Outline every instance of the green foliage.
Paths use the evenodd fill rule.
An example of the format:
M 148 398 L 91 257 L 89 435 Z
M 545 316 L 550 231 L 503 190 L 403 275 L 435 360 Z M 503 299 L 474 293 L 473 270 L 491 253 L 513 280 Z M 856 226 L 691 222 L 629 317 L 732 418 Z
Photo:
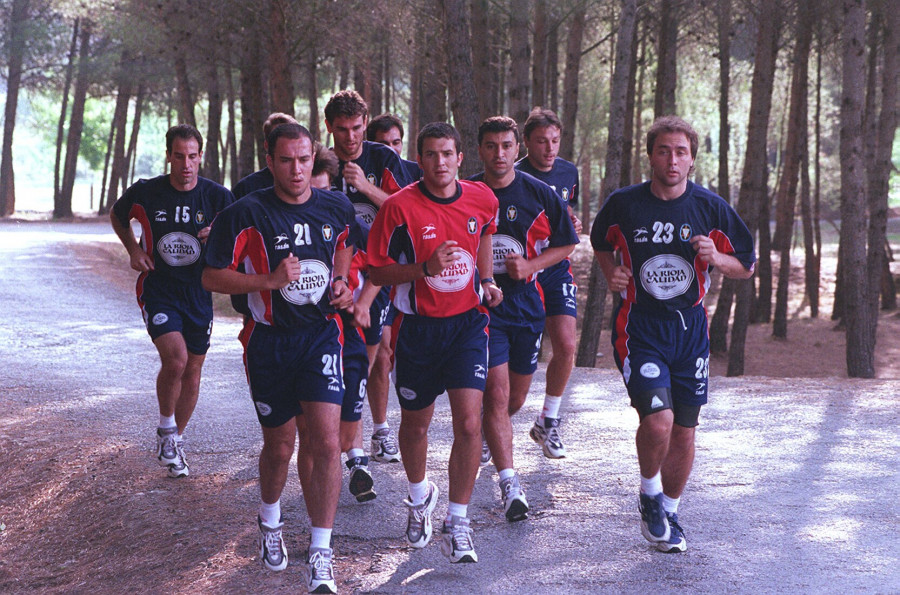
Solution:
M 112 112 L 107 99 L 87 98 L 85 106 L 84 125 L 78 157 L 83 158 L 90 170 L 102 170 L 105 157 Z M 41 137 L 46 147 L 55 149 L 61 99 L 51 93 L 30 96 L 31 109 L 27 123 L 29 129 Z M 64 129 L 63 143 L 68 129 Z

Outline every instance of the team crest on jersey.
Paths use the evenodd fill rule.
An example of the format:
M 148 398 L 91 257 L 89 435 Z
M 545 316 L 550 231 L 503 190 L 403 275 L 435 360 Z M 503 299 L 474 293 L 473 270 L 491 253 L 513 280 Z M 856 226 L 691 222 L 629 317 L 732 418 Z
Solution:
M 564 201 L 568 202 L 569 196 L 569 189 L 565 186 L 562 190 L 562 197 Z
M 169 266 L 187 266 L 197 262 L 200 256 L 201 248 L 200 243 L 197 238 L 187 233 L 181 232 L 172 232 L 162 237 L 159 241 L 156 248 L 159 255 Z
M 158 222 L 162 222 L 166 221 L 167 217 L 167 213 L 165 209 L 161 209 L 156 211 L 155 220 Z
M 377 179 L 375 175 L 371 173 L 369 174 L 368 174 L 366 179 L 370 184 L 377 185 Z
M 195 215 L 195 222 L 198 224 L 202 225 L 205 221 L 205 216 L 202 210 L 198 210 Z
M 298 280 L 292 282 L 280 290 L 281 295 L 288 301 L 296 305 L 316 304 L 321 300 L 329 284 L 331 276 L 329 269 L 322 261 L 308 259 L 300 261 L 300 276 Z
M 322 227 L 322 235 L 326 242 L 330 242 L 332 240 L 334 231 L 332 226 L 329 224 L 324 224 Z
M 470 217 L 467 223 L 467 231 L 471 234 L 475 234 L 478 229 L 477 221 L 475 217 Z
M 690 224 L 683 224 L 680 229 L 680 237 L 682 241 L 689 241 L 692 236 L 692 230 Z
M 515 221 L 517 217 L 517 209 L 513 204 L 507 207 L 506 216 L 508 221 Z

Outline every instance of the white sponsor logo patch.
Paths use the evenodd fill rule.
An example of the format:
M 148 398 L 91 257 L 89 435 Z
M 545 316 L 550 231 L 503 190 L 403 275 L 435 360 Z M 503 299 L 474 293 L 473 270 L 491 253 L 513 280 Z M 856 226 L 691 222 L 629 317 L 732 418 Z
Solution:
M 448 267 L 443 270 L 439 275 L 425 278 L 426 283 L 433 289 L 440 292 L 455 292 L 471 286 L 474 275 L 475 267 L 475 261 L 471 254 L 461 249 L 457 254 L 461 257 Z
M 694 278 L 694 271 L 690 264 L 679 256 L 670 254 L 661 254 L 646 261 L 641 268 L 640 277 L 643 288 L 656 299 L 664 300 L 676 297 L 685 293 L 690 286 Z
M 640 367 L 640 373 L 643 377 L 648 378 L 655 378 L 659 377 L 660 373 L 660 368 L 656 364 L 652 363 L 646 363 Z
M 157 313 L 152 319 L 152 324 L 157 326 L 165 324 L 168 320 L 168 316 L 164 313 Z
M 655 394 L 652 398 L 651 403 L 651 408 L 654 409 L 660 408 L 664 406 L 664 404 L 662 400 L 656 395 Z
M 411 389 L 402 386 L 399 390 L 399 394 L 403 399 L 410 400 L 414 400 L 417 396 L 415 392 Z
M 268 405 L 258 401 L 254 401 L 255 405 L 260 415 L 265 416 L 269 416 L 272 412 L 272 408 Z
M 493 262 L 493 270 L 494 274 L 503 274 L 507 273 L 506 264 L 506 256 L 512 254 L 516 254 L 524 256 L 524 248 L 521 243 L 511 236 L 502 234 L 494 234 L 492 240 Z
M 376 214 L 376 209 L 373 205 L 366 203 L 354 203 L 353 205 L 357 218 L 370 226 L 373 222 Z
M 315 304 L 319 302 L 327 289 L 330 277 L 328 267 L 320 261 L 314 260 L 304 260 L 299 263 L 301 267 L 300 278 L 280 290 L 281 295 L 288 301 L 298 305 Z
M 162 237 L 157 244 L 157 251 L 163 260 L 170 266 L 187 266 L 196 262 L 200 256 L 200 243 L 197 238 L 189 234 L 182 232 L 172 232 Z

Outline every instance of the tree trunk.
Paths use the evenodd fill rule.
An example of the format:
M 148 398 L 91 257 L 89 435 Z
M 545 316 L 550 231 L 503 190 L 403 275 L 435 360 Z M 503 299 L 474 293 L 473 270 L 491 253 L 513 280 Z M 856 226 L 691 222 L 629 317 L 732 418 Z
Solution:
M 286 35 L 286 20 L 284 0 L 269 0 L 268 21 L 268 38 L 266 63 L 268 67 L 271 102 L 272 111 L 294 114 L 294 91 L 291 73 L 291 63 Z
M 547 0 L 534 0 L 533 37 L 532 84 L 532 105 L 547 107 L 547 36 L 548 32 L 547 13 Z
M 509 114 L 518 123 L 521 130 L 532 106 L 530 99 L 530 82 L 529 69 L 531 62 L 531 49 L 529 45 L 529 26 L 528 19 L 530 14 L 531 0 L 521 0 L 516 2 L 510 14 L 509 30 L 510 44 L 510 67 L 508 85 Z
M 137 151 L 136 147 L 139 136 L 144 102 L 146 91 L 143 84 L 139 84 L 135 99 L 135 110 L 132 122 L 132 129 L 126 154 L 126 163 L 130 164 L 127 176 L 121 180 L 121 186 L 123 190 L 134 181 L 134 175 Z M 111 209 L 111 203 L 106 207 Z
M 633 45 L 636 19 L 637 0 L 623 0 L 617 35 L 615 68 L 613 78 L 611 82 L 608 139 L 604 176 L 601 187 L 599 207 L 607 196 L 621 184 L 622 170 L 622 154 L 625 120 L 628 116 L 626 106 Z M 576 357 L 576 365 L 586 367 L 594 367 L 603 323 L 603 309 L 608 289 L 607 283 L 595 258 L 592 264 L 591 277 L 579 345 Z
M 127 76 L 125 70 L 125 64 L 126 56 L 123 54 L 119 77 L 119 86 L 112 126 L 114 142 L 112 154 L 112 163 L 109 177 L 110 181 L 106 200 L 106 204 L 112 205 L 119 195 L 119 184 L 127 175 L 128 166 L 125 156 L 125 140 L 127 124 L 128 109 L 131 96 L 131 77 Z
M 419 16 L 421 23 L 417 29 L 416 39 L 417 45 L 415 66 L 418 83 L 418 116 L 416 135 L 419 128 L 431 122 L 448 120 L 446 107 L 447 87 L 446 73 L 443 69 L 445 62 L 436 58 L 434 53 L 443 47 L 440 21 L 433 16 L 441 13 L 442 7 L 439 0 L 425 0 L 426 8 Z M 409 131 L 410 137 L 413 138 L 413 131 Z
M 758 216 L 758 243 L 757 247 L 758 257 L 755 276 L 758 286 L 756 295 L 752 297 L 750 321 L 754 323 L 767 323 L 771 320 L 773 285 L 773 268 L 771 254 L 771 227 L 770 222 L 771 196 L 767 190 L 762 197 L 763 201 Z
M 717 193 L 728 202 L 731 203 L 728 156 L 730 145 L 729 105 L 730 79 L 730 35 L 732 27 L 731 18 L 731 0 L 718 0 L 718 42 L 719 64 L 719 137 L 718 176 Z
M 842 82 L 840 120 L 841 206 L 841 226 L 840 241 L 844 257 L 844 288 L 847 307 L 844 318 L 846 325 L 846 356 L 848 375 L 852 377 L 874 378 L 874 329 L 877 322 L 867 305 L 868 299 L 866 293 L 871 284 L 869 278 L 872 274 L 880 275 L 880 268 L 872 273 L 867 272 L 865 169 L 863 157 L 863 110 L 865 82 L 865 10 L 863 0 L 843 0 L 842 55 Z M 881 250 L 883 245 L 879 243 L 877 250 Z
M 635 102 L 637 71 L 637 24 L 633 29 L 633 38 L 631 44 L 631 54 L 626 96 L 625 116 L 622 140 L 622 164 L 620 170 L 620 176 L 619 187 L 629 186 L 633 161 L 639 159 L 639 153 L 636 149 L 634 132 L 635 112 Z
M 494 66 L 492 62 L 493 54 L 491 47 L 494 38 L 490 30 L 491 2 L 487 0 L 471 0 L 472 51 L 474 82 L 479 103 L 478 112 L 480 121 L 500 112 L 496 102 L 496 95 L 493 91 L 493 83 L 495 79 Z
M 807 287 L 810 294 L 811 317 L 818 318 L 819 304 L 819 287 L 818 282 L 820 277 L 822 248 L 820 207 L 821 203 L 821 134 L 822 68 L 822 23 L 820 19 L 817 24 L 816 79 L 816 109 L 814 119 L 815 151 L 814 165 L 815 175 L 815 184 L 813 192 L 812 217 L 814 250 L 815 256 L 812 266 L 812 270 L 807 271 L 806 276 L 815 280 L 815 285 Z M 811 265 L 807 264 L 808 270 Z
M 777 52 L 778 29 L 780 17 L 775 0 L 763 0 L 759 14 L 765 15 L 759 22 L 756 47 L 756 54 L 751 91 L 751 99 L 745 160 L 739 197 L 738 212 L 748 227 L 751 236 L 755 236 L 760 227 L 759 214 L 768 194 L 767 183 L 767 134 L 770 112 Z M 754 289 L 753 278 L 736 282 L 735 297 L 735 311 L 727 372 L 727 376 L 739 376 L 744 374 L 744 354 L 747 330 L 749 325 Z
M 2 148 L 2 157 L 0 157 L 0 216 L 11 215 L 15 209 L 15 186 L 12 147 L 18 102 L 27 38 L 26 30 L 29 8 L 29 0 L 14 0 L 12 4 L 11 17 L 7 25 L 7 70 L 6 99 Z
M 174 61 L 177 85 L 178 101 L 178 114 L 179 124 L 187 124 L 196 127 L 196 120 L 194 110 L 194 100 L 187 69 L 187 64 L 184 53 L 188 48 L 182 48 L 179 50 L 176 46 L 176 54 Z
M 241 138 L 240 142 L 238 176 L 233 183 L 257 169 L 257 150 L 258 138 L 262 133 L 262 121 L 259 117 L 263 110 L 262 85 L 260 62 L 260 40 L 258 36 L 251 35 L 244 38 L 245 46 L 242 58 L 240 78 L 242 116 L 241 117 Z
M 63 179 L 60 195 L 60 201 L 55 205 L 54 212 L 55 218 L 72 216 L 72 198 L 77 167 L 77 163 L 83 129 L 85 104 L 87 91 L 90 82 L 88 74 L 90 59 L 89 53 L 92 25 L 88 21 L 82 28 L 81 33 L 78 70 L 72 103 L 72 109 L 66 147 L 66 157 L 64 162 Z
M 782 181 L 780 185 L 777 206 L 776 231 L 774 244 L 781 254 L 779 275 L 774 318 L 773 335 L 778 338 L 787 338 L 787 318 L 791 256 L 791 242 L 793 233 L 797 189 L 801 165 L 805 160 L 804 152 L 806 147 L 804 140 L 808 133 L 808 64 L 812 35 L 812 16 L 807 3 L 800 2 L 798 6 L 797 22 L 798 26 L 794 54 L 787 136 Z
M 449 78 L 450 103 L 456 127 L 462 139 L 462 149 L 465 156 L 459 172 L 461 178 L 468 177 L 480 171 L 482 166 L 477 158 L 478 110 L 472 63 L 469 22 L 469 17 L 466 0 L 442 0 L 444 31 Z
M 320 140 L 321 137 L 318 101 L 319 88 L 318 90 L 316 58 L 310 55 L 310 59 L 306 66 L 307 89 L 310 115 L 309 129 L 313 135 L 314 140 Z
M 207 67 L 208 127 L 205 141 L 203 175 L 208 178 L 220 184 L 225 180 L 221 167 L 219 150 L 221 134 L 222 106 L 222 100 L 220 91 L 218 66 L 214 54 L 210 59 Z
M 642 17 L 641 34 L 639 39 L 640 49 L 637 66 L 637 78 L 636 82 L 633 145 L 635 149 L 635 157 L 632 162 L 631 183 L 640 183 L 643 178 L 644 159 L 645 151 L 643 140 L 643 130 L 644 84 L 646 69 L 646 60 L 648 29 L 647 17 Z
M 558 35 L 561 24 L 560 20 L 551 11 L 550 25 L 547 37 L 547 66 L 546 73 L 547 101 L 551 110 L 558 113 L 559 107 L 559 54 L 559 40 Z
M 677 83 L 677 59 L 678 11 L 681 9 L 676 6 L 678 0 L 661 0 L 661 6 L 659 39 L 658 50 L 658 64 L 654 110 L 654 117 L 657 118 L 664 115 L 673 115 L 677 113 L 676 98 L 675 94 Z
M 229 175 L 232 186 L 240 180 L 240 166 L 238 158 L 238 148 L 236 130 L 236 94 L 234 86 L 230 53 L 226 53 L 226 68 L 225 75 L 227 99 L 227 106 L 229 119 L 227 131 L 226 152 L 230 161 Z
M 559 156 L 569 161 L 574 161 L 574 146 L 577 118 L 579 91 L 579 78 L 581 59 L 581 49 L 585 29 L 586 3 L 580 2 L 570 18 L 566 48 L 566 58 L 562 118 L 562 126 Z M 583 196 L 583 204 L 590 204 L 589 197 Z
M 56 148 L 54 167 L 54 203 L 57 201 L 60 193 L 60 170 L 62 155 L 63 142 L 65 135 L 65 123 L 68 110 L 68 106 L 69 94 L 74 73 L 75 58 L 78 46 L 79 28 L 79 19 L 76 18 L 73 27 L 73 32 L 67 59 L 66 70 L 62 92 L 62 101 L 57 129 Z M 106 172 L 104 168 L 104 177 Z

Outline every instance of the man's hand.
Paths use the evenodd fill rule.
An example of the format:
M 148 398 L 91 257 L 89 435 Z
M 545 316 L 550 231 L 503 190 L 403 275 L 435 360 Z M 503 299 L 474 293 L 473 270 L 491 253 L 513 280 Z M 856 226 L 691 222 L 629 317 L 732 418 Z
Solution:
M 534 273 L 530 262 L 521 255 L 517 253 L 510 253 L 505 258 L 506 271 L 509 277 L 515 280 L 524 280 Z
M 353 304 L 353 295 L 345 280 L 338 280 L 331 283 L 331 291 L 332 299 L 330 300 L 330 304 L 337 309 L 349 309 Z
M 371 325 L 370 311 L 368 307 L 363 307 L 358 303 L 353 303 L 347 311 L 353 315 L 352 324 L 357 327 L 364 328 L 369 328 Z
M 607 281 L 610 291 L 617 292 L 621 292 L 626 290 L 633 275 L 631 269 L 623 265 L 618 265 L 613 269 L 611 274 Z
M 714 241 L 706 235 L 695 235 L 690 240 L 692 246 L 702 260 L 711 266 L 717 266 L 720 254 L 716 248 Z
M 301 268 L 299 260 L 293 253 L 280 262 L 275 270 L 269 276 L 271 282 L 274 286 L 273 289 L 282 289 L 294 281 L 299 280 Z
M 205 244 L 210 232 L 210 226 L 207 226 L 198 231 L 197 238 L 201 243 Z
M 501 303 L 503 299 L 503 294 L 501 289 L 493 282 L 482 283 L 482 286 L 484 293 L 485 304 L 490 308 L 495 307 Z
M 364 190 L 367 190 L 367 186 L 372 186 L 372 184 L 368 181 L 364 172 L 359 165 L 351 161 L 344 164 L 343 175 L 346 182 L 351 185 L 364 194 L 369 194 Z
M 582 233 L 583 226 L 581 221 L 575 214 L 573 210 L 569 206 L 568 212 L 569 210 L 569 216 L 574 228 L 574 231 L 578 234 Z
M 431 276 L 437 276 L 445 269 L 452 265 L 452 264 L 461 257 L 458 253 L 461 249 L 457 247 L 458 242 L 451 240 L 447 240 L 436 249 L 428 260 L 426 265 L 428 272 Z
M 131 268 L 139 272 L 146 272 L 154 270 L 153 262 L 150 256 L 140 248 L 133 250 L 130 254 L 130 264 Z

